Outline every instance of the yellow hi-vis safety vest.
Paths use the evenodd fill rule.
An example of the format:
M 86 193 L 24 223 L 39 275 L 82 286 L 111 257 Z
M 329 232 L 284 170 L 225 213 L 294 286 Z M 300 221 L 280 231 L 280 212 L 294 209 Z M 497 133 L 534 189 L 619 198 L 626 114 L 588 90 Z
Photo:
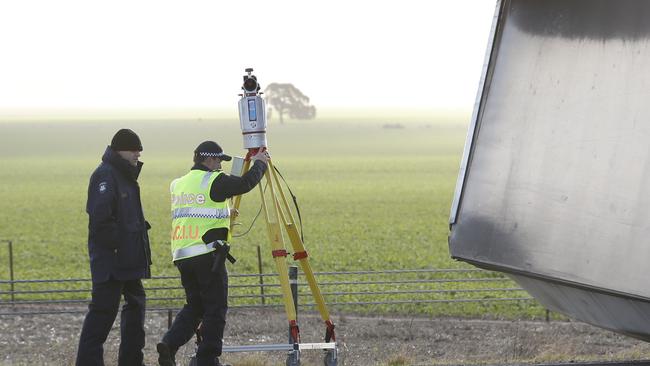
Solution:
M 230 228 L 230 211 L 227 202 L 214 202 L 210 197 L 210 188 L 213 182 L 222 172 L 216 171 L 192 170 L 185 175 L 173 181 L 170 186 L 172 226 L 171 235 L 171 249 L 173 261 L 204 254 L 215 250 L 203 242 L 202 237 L 208 230 L 218 228 Z

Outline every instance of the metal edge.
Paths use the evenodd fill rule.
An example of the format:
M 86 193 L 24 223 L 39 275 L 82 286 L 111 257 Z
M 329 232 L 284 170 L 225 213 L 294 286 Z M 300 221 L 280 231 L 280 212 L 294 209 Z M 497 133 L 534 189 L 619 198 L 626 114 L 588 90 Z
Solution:
M 515 267 L 479 261 L 467 259 L 466 258 L 454 257 L 454 259 L 463 261 L 486 270 L 501 272 L 511 275 L 516 275 L 556 284 L 577 289 L 595 292 L 601 294 L 623 298 L 637 300 L 650 303 L 650 298 L 642 296 L 619 291 L 563 279 L 533 272 L 522 270 Z
M 626 360 L 614 361 L 607 360 L 603 361 L 584 361 L 586 362 L 573 361 L 553 363 L 507 363 L 481 365 L 484 366 L 645 366 L 650 365 L 650 360 Z M 461 366 L 467 366 L 465 363 Z
M 468 130 L 462 158 L 450 212 L 449 224 L 450 228 L 455 223 L 460 204 L 461 197 L 467 171 L 467 166 L 469 163 L 469 157 L 472 147 L 476 128 L 480 112 L 481 104 L 485 91 L 486 83 L 488 76 L 490 62 L 495 51 L 494 48 L 496 41 L 499 20 L 503 11 L 504 0 L 497 0 L 497 2 L 484 59 L 484 63 L 478 88 L 470 124 Z
M 291 344 L 287 343 L 281 344 L 265 344 L 243 345 L 231 345 L 222 347 L 222 352 L 248 352 L 271 351 L 292 351 L 296 349 L 296 347 L 300 350 L 337 350 L 337 343 L 329 342 L 327 343 L 303 343 Z

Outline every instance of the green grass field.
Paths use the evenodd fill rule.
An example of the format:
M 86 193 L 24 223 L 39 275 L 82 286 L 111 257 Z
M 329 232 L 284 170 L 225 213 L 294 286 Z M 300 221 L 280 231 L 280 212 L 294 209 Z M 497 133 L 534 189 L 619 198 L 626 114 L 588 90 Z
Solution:
M 268 131 L 269 147 L 274 162 L 298 199 L 303 221 L 305 243 L 314 271 L 342 271 L 470 267 L 450 259 L 447 244 L 449 212 L 465 138 L 468 116 L 448 117 L 431 115 L 426 117 L 321 120 L 309 121 L 290 121 L 283 125 L 271 124 Z M 135 130 L 143 141 L 144 149 L 141 159 L 145 164 L 140 179 L 145 215 L 153 227 L 151 232 L 154 276 L 178 274 L 169 259 L 169 182 L 191 168 L 192 150 L 205 139 L 216 139 L 229 154 L 244 156 L 238 120 L 154 121 L 0 122 L 0 239 L 13 240 L 16 279 L 52 278 L 88 278 L 86 194 L 89 176 L 98 164 L 102 153 L 116 130 L 125 126 Z M 255 273 L 257 269 L 256 245 L 270 251 L 265 228 L 260 218 L 248 235 L 234 240 L 233 251 L 239 260 L 233 270 L 238 273 Z M 245 196 L 240 210 L 243 226 L 247 227 L 259 209 L 259 193 L 255 190 Z M 8 280 L 7 253 L 0 245 L 0 278 Z M 267 271 L 274 271 L 270 254 L 262 257 Z

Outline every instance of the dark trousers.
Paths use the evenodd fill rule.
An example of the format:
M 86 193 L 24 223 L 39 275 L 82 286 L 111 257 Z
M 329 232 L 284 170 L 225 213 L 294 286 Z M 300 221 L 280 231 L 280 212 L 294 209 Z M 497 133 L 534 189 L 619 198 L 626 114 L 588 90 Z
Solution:
M 189 341 L 193 336 L 198 325 L 202 321 L 201 331 L 202 341 L 198 347 L 196 358 L 198 366 L 215 365 L 215 358 L 221 355 L 222 347 L 222 341 L 226 320 L 228 288 L 228 277 L 225 265 L 221 265 L 216 273 L 211 271 L 214 261 L 213 253 L 209 253 L 181 260 L 175 262 L 181 274 L 181 281 L 186 293 L 186 303 L 182 309 L 175 318 L 170 328 L 161 340 L 175 350 Z
M 89 306 L 89 311 L 85 318 L 80 338 L 76 362 L 76 366 L 104 365 L 103 354 L 103 345 L 112 327 L 118 311 L 121 296 L 123 295 L 125 300 L 121 314 L 121 341 L 119 351 L 118 366 L 143 366 L 143 350 L 145 343 L 144 321 L 145 317 L 145 292 L 141 280 L 118 281 L 112 278 L 105 282 L 92 284 L 92 300 Z

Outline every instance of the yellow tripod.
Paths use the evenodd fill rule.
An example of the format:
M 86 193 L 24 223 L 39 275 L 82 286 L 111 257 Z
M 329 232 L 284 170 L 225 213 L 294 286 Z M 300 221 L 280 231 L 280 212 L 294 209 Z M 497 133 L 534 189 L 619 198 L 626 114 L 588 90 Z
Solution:
M 265 177 L 269 191 L 266 195 L 262 183 L 258 184 L 270 242 L 273 256 L 279 276 L 285 309 L 289 323 L 293 343 L 300 343 L 296 312 L 292 298 L 292 294 L 289 282 L 288 271 L 288 265 L 286 259 L 287 253 L 282 229 L 283 225 L 292 246 L 294 260 L 298 260 L 305 275 L 321 316 L 326 326 L 325 342 L 335 341 L 334 325 L 330 319 L 328 311 L 310 265 L 309 259 L 286 198 L 278 179 L 277 173 L 271 160 L 269 159 Z M 233 206 L 234 210 L 231 219 L 231 232 L 232 234 L 242 195 L 234 197 Z M 245 159 L 242 175 L 250 169 L 250 158 L 258 152 L 258 148 L 250 149 Z

